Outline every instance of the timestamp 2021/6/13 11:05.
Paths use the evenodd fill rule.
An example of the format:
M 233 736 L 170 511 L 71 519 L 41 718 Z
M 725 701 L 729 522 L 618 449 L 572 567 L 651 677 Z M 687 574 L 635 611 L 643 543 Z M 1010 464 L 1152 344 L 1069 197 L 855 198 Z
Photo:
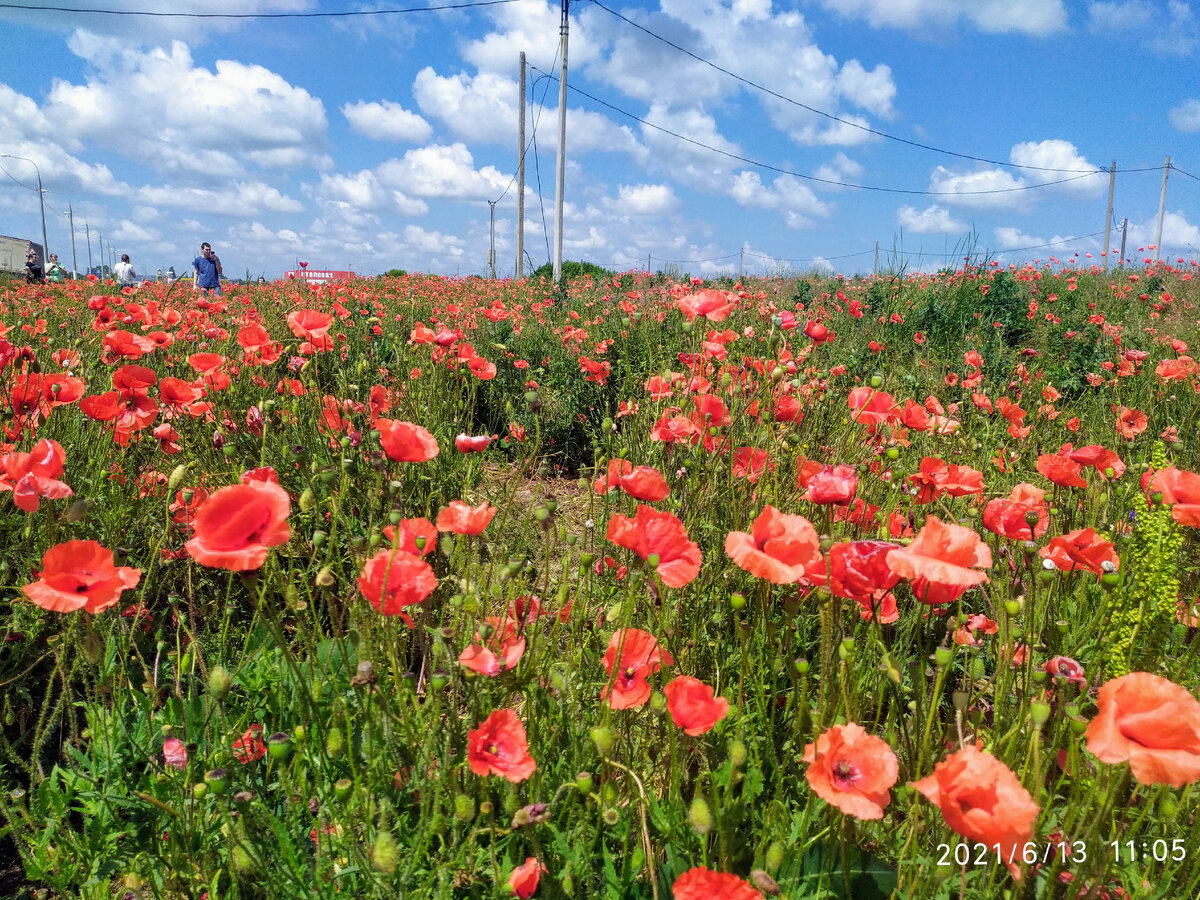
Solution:
M 1005 865 L 1025 865 L 1048 864 L 1058 861 L 1065 865 L 1084 862 L 1088 857 L 1088 847 L 1085 841 L 1048 841 L 1043 844 L 1032 842 L 1006 847 L 999 844 L 970 843 L 942 844 L 937 845 L 937 866 L 982 866 L 994 863 Z M 1188 856 L 1187 842 L 1183 838 L 1170 839 L 1110 841 L 1103 845 L 1117 863 L 1150 862 L 1184 862 Z

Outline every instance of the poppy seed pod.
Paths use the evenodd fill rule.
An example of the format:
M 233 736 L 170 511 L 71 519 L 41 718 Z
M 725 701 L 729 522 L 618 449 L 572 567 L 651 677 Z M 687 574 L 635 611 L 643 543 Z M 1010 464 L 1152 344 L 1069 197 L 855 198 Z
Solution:
M 702 837 L 706 836 L 711 830 L 713 823 L 712 815 L 709 806 L 703 797 L 696 796 L 689 809 L 689 821 L 696 833 Z

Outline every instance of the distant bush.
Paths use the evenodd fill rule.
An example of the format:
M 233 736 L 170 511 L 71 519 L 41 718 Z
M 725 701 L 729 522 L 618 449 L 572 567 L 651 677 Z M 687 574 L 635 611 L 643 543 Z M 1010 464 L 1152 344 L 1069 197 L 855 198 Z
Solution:
M 562 266 L 562 276 L 564 280 L 574 279 L 589 275 L 596 277 L 610 277 L 615 273 L 596 264 L 584 261 L 563 261 Z M 553 265 L 549 262 L 539 267 L 531 274 L 531 278 L 538 278 L 553 279 Z

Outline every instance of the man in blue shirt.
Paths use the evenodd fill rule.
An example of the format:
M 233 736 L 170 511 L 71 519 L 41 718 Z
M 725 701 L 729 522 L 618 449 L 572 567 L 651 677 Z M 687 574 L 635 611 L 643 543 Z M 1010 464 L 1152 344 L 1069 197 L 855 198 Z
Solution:
M 193 263 L 195 272 L 194 285 L 194 291 L 205 290 L 210 290 L 219 295 L 221 294 L 220 278 L 222 271 L 220 260 L 212 250 L 210 244 L 206 242 L 201 245 L 201 255 L 195 259 Z

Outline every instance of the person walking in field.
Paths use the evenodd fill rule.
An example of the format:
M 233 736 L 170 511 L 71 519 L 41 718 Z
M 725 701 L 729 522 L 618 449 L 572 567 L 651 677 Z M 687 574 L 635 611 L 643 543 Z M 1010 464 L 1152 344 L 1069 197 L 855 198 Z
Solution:
M 221 262 L 208 243 L 206 242 L 201 245 L 201 255 L 194 260 L 194 291 L 212 291 L 216 294 L 221 295 L 220 278 L 222 274 Z
M 128 254 L 122 254 L 121 260 L 114 269 L 113 273 L 118 283 L 123 287 L 128 286 L 132 287 L 136 285 L 138 277 L 132 265 Z

